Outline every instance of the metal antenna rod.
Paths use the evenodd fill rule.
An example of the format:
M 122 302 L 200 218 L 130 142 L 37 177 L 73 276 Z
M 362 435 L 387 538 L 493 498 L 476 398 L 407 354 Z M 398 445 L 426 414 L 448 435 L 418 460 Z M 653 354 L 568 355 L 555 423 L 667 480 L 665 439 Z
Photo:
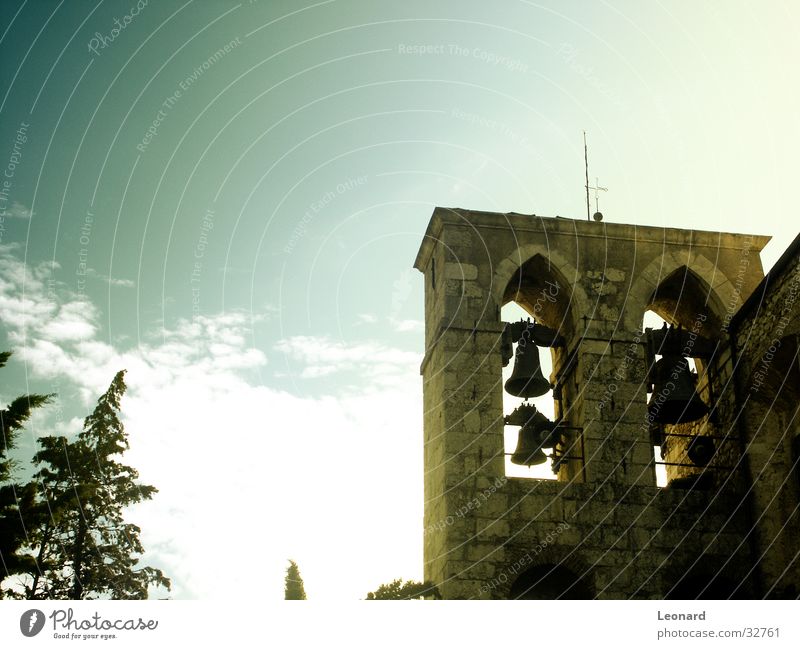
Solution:
M 591 221 L 590 214 L 590 200 L 589 195 L 588 172 L 588 150 L 586 137 L 586 133 L 587 132 L 583 131 L 584 142 L 585 156 L 585 177 L 586 181 L 585 185 L 586 191 L 586 200 L 587 220 Z

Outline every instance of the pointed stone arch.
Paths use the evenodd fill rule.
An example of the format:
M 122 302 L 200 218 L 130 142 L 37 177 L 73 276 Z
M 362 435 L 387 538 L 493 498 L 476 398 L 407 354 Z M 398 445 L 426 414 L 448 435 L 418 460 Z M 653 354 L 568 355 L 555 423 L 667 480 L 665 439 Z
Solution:
M 515 277 L 520 278 L 524 269 L 532 264 L 537 264 L 541 267 L 546 267 L 551 279 L 555 279 L 565 292 L 557 298 L 563 305 L 566 318 L 563 326 L 573 332 L 576 326 L 575 313 L 586 312 L 590 309 L 590 304 L 580 284 L 580 274 L 576 267 L 562 254 L 558 251 L 540 244 L 531 243 L 520 246 L 497 265 L 492 281 L 492 294 L 497 304 L 501 306 L 517 297 L 518 289 L 524 288 L 516 284 Z M 548 326 L 561 329 L 560 322 L 547 322 L 547 315 L 544 320 Z
M 703 331 L 706 335 L 719 334 L 726 312 L 734 313 L 742 304 L 741 297 L 726 275 L 704 255 L 689 251 L 685 254 L 668 250 L 661 255 L 652 259 L 638 275 L 631 285 L 626 303 L 625 322 L 630 331 L 641 328 L 644 312 L 652 307 L 658 291 L 676 278 L 683 278 L 693 284 L 692 289 L 703 296 L 705 315 L 714 316 L 704 322 Z M 658 313 L 667 320 L 680 320 L 681 316 L 670 318 Z M 695 295 L 691 298 L 696 302 L 699 295 Z M 699 313 L 701 305 L 695 304 Z

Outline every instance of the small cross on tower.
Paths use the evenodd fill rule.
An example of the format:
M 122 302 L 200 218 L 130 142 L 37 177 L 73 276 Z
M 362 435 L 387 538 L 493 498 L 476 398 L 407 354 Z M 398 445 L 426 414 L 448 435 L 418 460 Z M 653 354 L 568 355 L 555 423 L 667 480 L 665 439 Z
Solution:
M 596 210 L 595 214 L 600 214 L 599 209 L 599 196 L 598 191 L 608 191 L 608 188 L 599 186 L 599 181 L 596 176 L 596 182 L 594 187 L 589 187 L 590 190 L 594 190 L 594 194 L 596 206 Z M 595 220 L 601 220 L 596 218 L 595 218 Z
M 607 192 L 609 187 L 600 187 L 600 182 L 595 176 L 594 183 L 594 187 L 590 187 L 586 188 L 594 190 L 594 215 L 591 217 L 596 221 L 603 221 L 603 216 L 600 210 L 600 200 L 598 196 L 598 192 Z

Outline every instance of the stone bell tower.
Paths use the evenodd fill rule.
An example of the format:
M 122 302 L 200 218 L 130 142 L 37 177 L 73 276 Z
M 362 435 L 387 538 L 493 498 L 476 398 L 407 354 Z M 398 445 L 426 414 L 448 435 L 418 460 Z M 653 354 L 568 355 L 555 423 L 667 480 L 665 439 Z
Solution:
M 759 591 L 757 571 L 748 571 L 758 553 L 747 533 L 754 521 L 745 486 L 751 478 L 742 456 L 742 440 L 734 425 L 736 404 L 723 412 L 715 408 L 686 434 L 687 424 L 657 428 L 648 422 L 649 334 L 643 331 L 643 314 L 650 309 L 695 339 L 714 343 L 713 358 L 697 347 L 698 392 L 706 402 L 722 403 L 728 379 L 718 351 L 729 344 L 728 326 L 733 315 L 764 278 L 758 254 L 769 237 L 440 208 L 435 208 L 414 265 L 425 277 L 424 436 L 425 484 L 425 578 L 435 583 L 445 598 L 647 598 L 748 595 Z M 511 300 L 521 305 L 539 323 L 559 333 L 559 345 L 551 347 L 554 408 L 561 425 L 556 481 L 505 477 L 503 387 L 502 372 L 507 323 L 501 321 L 500 308 Z M 693 469 L 685 459 L 687 439 L 700 433 L 714 439 L 716 453 L 707 467 Z M 665 488 L 656 486 L 654 445 L 663 445 L 673 485 Z M 692 481 L 700 472 L 714 475 L 712 481 Z

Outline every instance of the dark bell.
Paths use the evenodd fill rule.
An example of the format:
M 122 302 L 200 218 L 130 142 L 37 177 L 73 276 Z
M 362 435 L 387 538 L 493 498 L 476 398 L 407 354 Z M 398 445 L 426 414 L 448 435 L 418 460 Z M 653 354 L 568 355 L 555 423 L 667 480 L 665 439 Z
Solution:
M 517 447 L 511 457 L 511 463 L 528 466 L 541 464 L 547 461 L 547 457 L 542 450 L 543 447 L 551 448 L 560 434 L 556 425 L 536 410 L 533 405 L 523 404 L 505 418 L 508 425 L 521 425 L 518 437 Z
M 511 462 L 518 465 L 524 465 L 528 466 L 544 464 L 548 458 L 542 450 L 542 442 L 541 435 L 530 426 L 523 426 L 519 432 L 517 448 L 511 457 Z
M 504 424 L 511 426 L 524 426 L 530 422 L 537 422 L 543 419 L 546 423 L 547 419 L 541 415 L 533 404 L 523 403 L 513 410 L 512 413 L 504 417 Z
M 709 409 L 696 392 L 697 377 L 689 369 L 687 360 L 681 356 L 664 356 L 654 365 L 654 387 L 653 394 L 648 405 L 648 411 L 654 422 L 662 424 L 675 424 L 691 422 L 701 418 L 707 414 Z
M 509 394 L 526 399 L 543 395 L 550 391 L 551 385 L 542 374 L 538 348 L 535 344 L 524 338 L 518 343 L 512 375 L 505 383 L 505 389 Z

